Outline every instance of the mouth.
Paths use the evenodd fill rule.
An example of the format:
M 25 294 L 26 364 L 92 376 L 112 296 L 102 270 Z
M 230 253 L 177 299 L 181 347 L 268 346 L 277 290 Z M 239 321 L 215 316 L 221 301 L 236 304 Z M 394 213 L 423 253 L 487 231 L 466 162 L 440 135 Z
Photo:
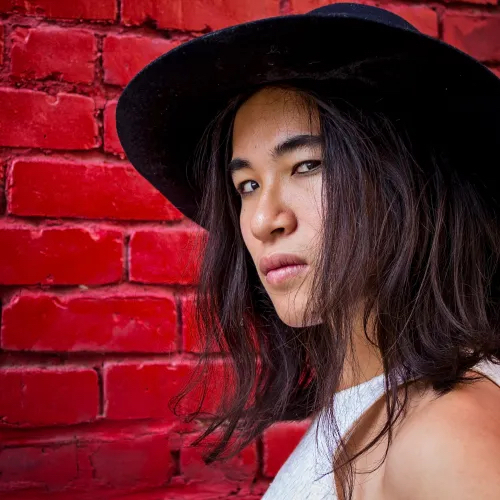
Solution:
M 259 269 L 264 276 L 268 284 L 275 285 L 280 284 L 293 278 L 304 272 L 309 267 L 305 259 L 296 254 L 286 253 L 276 253 L 269 256 L 262 257 L 259 262 Z
M 290 265 L 277 268 L 269 271 L 266 275 L 266 281 L 271 285 L 278 285 L 283 283 L 302 274 L 309 266 L 306 264 L 298 264 L 294 265 Z

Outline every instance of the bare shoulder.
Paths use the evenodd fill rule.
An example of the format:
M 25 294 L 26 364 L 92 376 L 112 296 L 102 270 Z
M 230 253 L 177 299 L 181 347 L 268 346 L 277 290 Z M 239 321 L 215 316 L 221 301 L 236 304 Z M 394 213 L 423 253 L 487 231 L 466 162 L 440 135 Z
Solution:
M 387 455 L 383 480 L 384 498 L 388 500 L 394 499 L 421 500 L 448 498 L 456 500 L 488 499 L 500 499 L 500 388 L 486 377 L 469 385 L 462 385 L 440 397 L 434 396 L 426 399 L 401 424 Z

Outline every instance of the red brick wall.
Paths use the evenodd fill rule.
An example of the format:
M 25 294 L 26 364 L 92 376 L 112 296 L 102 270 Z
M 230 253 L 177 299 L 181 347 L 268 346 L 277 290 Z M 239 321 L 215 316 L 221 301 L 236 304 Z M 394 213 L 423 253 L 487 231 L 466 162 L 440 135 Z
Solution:
M 0 355 L 0 495 L 4 498 L 107 498 L 219 498 L 238 492 L 240 498 L 259 498 L 306 428 L 308 423 L 282 423 L 271 429 L 228 464 L 204 466 L 197 450 L 185 447 L 201 428 L 177 422 L 165 403 L 190 373 L 197 351 L 189 321 L 191 308 L 190 294 L 196 281 L 196 266 L 185 254 L 197 232 L 191 224 L 131 168 L 124 157 L 115 132 L 114 111 L 121 89 L 145 63 L 184 41 L 208 31 L 244 21 L 281 14 L 305 12 L 327 2 L 315 0 L 0 0 L 0 280 L 1 306 Z M 500 75 L 500 8 L 495 0 L 473 0 L 469 2 L 393 3 L 387 6 L 428 34 L 442 38 L 487 63 Z M 219 395 L 214 391 L 207 405 L 213 405 Z

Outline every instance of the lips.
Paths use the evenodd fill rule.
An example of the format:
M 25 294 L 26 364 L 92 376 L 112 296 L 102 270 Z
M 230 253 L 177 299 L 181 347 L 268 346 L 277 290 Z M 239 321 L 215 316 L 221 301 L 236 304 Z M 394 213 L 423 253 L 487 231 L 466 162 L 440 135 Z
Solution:
M 307 262 L 301 257 L 295 254 L 285 253 L 278 253 L 263 257 L 259 261 L 259 269 L 262 274 L 267 275 L 270 271 L 281 268 L 286 266 L 301 265 L 307 264 Z

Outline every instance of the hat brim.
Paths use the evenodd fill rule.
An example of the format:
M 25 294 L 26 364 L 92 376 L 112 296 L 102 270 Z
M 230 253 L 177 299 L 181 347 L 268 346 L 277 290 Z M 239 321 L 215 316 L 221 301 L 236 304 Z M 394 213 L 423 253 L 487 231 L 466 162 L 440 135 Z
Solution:
M 316 16 L 305 14 L 273 17 L 225 28 L 186 42 L 154 60 L 132 79 L 120 96 L 116 110 L 117 132 L 124 151 L 132 165 L 175 206 L 188 217 L 197 222 L 197 211 L 202 194 L 193 183 L 189 167 L 191 156 L 208 124 L 233 95 L 252 86 L 286 80 L 343 81 L 362 81 L 365 88 L 387 95 L 399 95 L 416 110 L 427 104 L 426 111 L 444 117 L 449 116 L 449 122 L 443 122 L 442 127 L 452 126 L 467 136 L 467 131 L 479 138 L 487 134 L 489 144 L 493 139 L 499 147 L 498 103 L 500 99 L 500 79 L 474 58 L 446 43 L 417 31 L 391 26 L 370 20 L 342 15 Z M 481 115 L 479 120 L 472 121 L 467 111 Z

